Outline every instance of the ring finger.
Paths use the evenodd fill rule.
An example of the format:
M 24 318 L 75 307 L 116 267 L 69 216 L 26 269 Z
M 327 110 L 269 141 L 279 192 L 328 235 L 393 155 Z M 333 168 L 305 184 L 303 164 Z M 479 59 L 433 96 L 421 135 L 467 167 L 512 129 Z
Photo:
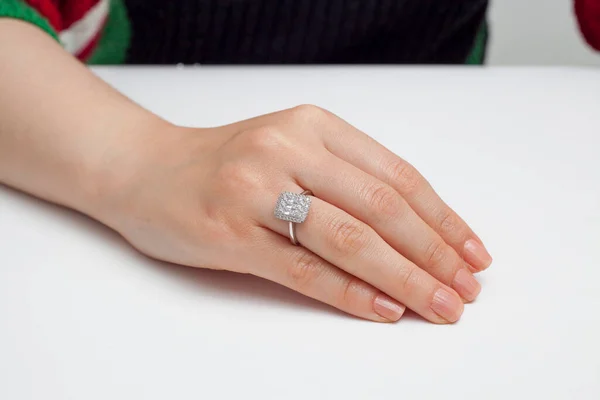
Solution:
M 388 244 L 369 226 L 340 209 L 317 198 L 313 198 L 307 218 L 303 223 L 297 225 L 297 235 L 302 245 L 330 263 L 377 288 L 432 322 L 441 323 L 454 322 L 458 320 L 463 310 L 462 301 L 456 292 L 442 283 L 401 255 Z M 288 238 L 288 222 L 275 219 L 272 209 L 263 212 L 263 225 Z M 270 196 L 272 205 L 276 203 L 277 194 Z
M 335 307 L 343 311 L 356 316 L 378 322 L 394 322 L 400 319 L 405 310 L 404 306 L 364 281 L 336 267 L 302 246 L 294 246 L 284 237 L 268 229 L 262 228 L 264 235 L 261 245 L 252 252 L 252 256 L 256 256 L 256 263 L 258 267 L 254 269 L 254 274 L 263 278 L 276 282 L 300 293 Z

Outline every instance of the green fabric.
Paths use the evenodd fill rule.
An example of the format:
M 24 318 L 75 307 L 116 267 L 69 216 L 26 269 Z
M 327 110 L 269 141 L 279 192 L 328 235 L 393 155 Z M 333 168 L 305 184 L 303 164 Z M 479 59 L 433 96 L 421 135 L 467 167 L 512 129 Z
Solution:
M 487 23 L 484 22 L 477 35 L 471 52 L 467 58 L 466 64 L 471 65 L 481 65 L 484 63 L 488 36 L 488 30 Z
M 50 35 L 56 40 L 59 41 L 57 33 L 51 26 L 47 19 L 42 16 L 34 9 L 21 0 L 0 0 L 0 18 L 4 17 L 18 19 L 28 22 L 37 26 Z
M 108 18 L 97 47 L 87 61 L 88 64 L 121 64 L 125 62 L 128 48 L 129 48 L 131 36 L 131 28 L 125 5 L 123 0 L 111 0 Z

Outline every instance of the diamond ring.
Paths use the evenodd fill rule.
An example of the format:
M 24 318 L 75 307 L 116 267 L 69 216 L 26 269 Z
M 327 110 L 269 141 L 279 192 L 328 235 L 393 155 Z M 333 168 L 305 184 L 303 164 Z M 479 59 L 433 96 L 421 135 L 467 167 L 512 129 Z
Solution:
M 289 232 L 291 242 L 295 245 L 300 245 L 296 237 L 295 224 L 304 222 L 308 214 L 310 208 L 312 192 L 308 190 L 305 190 L 300 194 L 289 192 L 282 192 L 277 201 L 274 212 L 276 218 L 289 222 Z

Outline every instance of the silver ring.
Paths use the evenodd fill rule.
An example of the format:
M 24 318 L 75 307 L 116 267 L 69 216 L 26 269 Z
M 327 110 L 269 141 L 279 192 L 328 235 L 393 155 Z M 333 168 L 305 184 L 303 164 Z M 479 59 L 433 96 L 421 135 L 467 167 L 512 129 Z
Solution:
M 304 222 L 310 209 L 312 192 L 309 190 L 304 190 L 302 193 L 282 192 L 278 198 L 274 212 L 276 218 L 289 222 L 289 227 L 290 241 L 295 245 L 299 245 L 296 235 L 296 224 Z

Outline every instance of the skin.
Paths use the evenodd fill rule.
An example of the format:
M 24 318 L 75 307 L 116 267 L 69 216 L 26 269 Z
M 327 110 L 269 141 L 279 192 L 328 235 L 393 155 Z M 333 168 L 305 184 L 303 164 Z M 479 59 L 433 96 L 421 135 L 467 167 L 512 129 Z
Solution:
M 19 21 L 0 19 L 0 37 L 11 37 L 11 41 L 0 41 L 0 182 L 52 202 L 77 210 L 116 230 L 134 247 L 150 257 L 193 267 L 229 270 L 256 275 L 279 283 L 356 316 L 379 322 L 397 321 L 407 307 L 433 323 L 457 322 L 463 311 L 463 302 L 474 301 L 481 289 L 472 274 L 490 266 L 491 259 L 480 240 L 464 221 L 441 200 L 426 180 L 411 165 L 334 114 L 315 106 L 305 105 L 216 128 L 185 128 L 170 124 L 125 98 L 98 78 L 37 28 Z M 300 192 L 308 188 L 315 194 L 307 220 L 296 228 L 302 247 L 290 244 L 287 223 L 273 217 L 273 209 L 280 191 Z

